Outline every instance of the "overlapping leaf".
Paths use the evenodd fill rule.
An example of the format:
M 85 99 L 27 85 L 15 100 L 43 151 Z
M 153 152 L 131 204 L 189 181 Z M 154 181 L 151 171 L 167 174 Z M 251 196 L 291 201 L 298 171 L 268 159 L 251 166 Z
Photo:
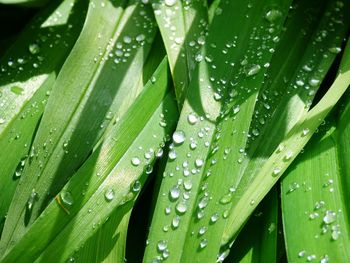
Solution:
M 109 124 L 117 121 L 125 112 L 143 87 L 142 70 L 156 32 L 151 9 L 136 1 L 131 1 L 124 10 L 124 1 L 103 1 L 97 4 L 92 1 L 87 15 L 87 19 L 81 34 L 72 52 L 68 58 L 56 82 L 52 92 L 53 99 L 49 101 L 31 151 L 32 157 L 23 170 L 20 187 L 16 190 L 16 198 L 12 203 L 4 231 L 5 239 L 1 240 L 3 250 L 11 240 L 15 240 L 24 233 L 27 224 L 33 222 L 66 181 L 83 162 L 101 137 Z M 79 60 L 79 66 L 75 65 Z
M 85 18 L 87 4 L 82 1 L 65 0 L 61 5 L 54 4 L 37 17 L 18 38 L 17 40 L 1 59 L 0 90 L 0 147 L 5 154 L 0 155 L 1 176 L 0 181 L 0 217 L 3 218 L 6 213 L 25 163 L 31 144 L 34 132 L 41 117 L 52 87 L 59 70 L 78 36 Z

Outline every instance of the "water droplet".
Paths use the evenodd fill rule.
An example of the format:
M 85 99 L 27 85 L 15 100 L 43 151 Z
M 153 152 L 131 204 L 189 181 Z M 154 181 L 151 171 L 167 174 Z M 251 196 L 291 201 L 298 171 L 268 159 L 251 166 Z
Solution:
M 207 230 L 207 228 L 208 227 L 204 226 L 200 228 L 198 233 L 200 234 L 198 235 L 204 235 Z
M 199 168 L 203 166 L 204 164 L 204 163 L 203 159 L 196 159 L 195 162 L 196 167 Z
M 180 194 L 180 190 L 178 186 L 174 186 L 170 191 L 170 196 L 172 200 L 177 200 L 179 198 Z
M 139 166 L 141 164 L 141 160 L 137 157 L 133 157 L 131 161 L 132 165 L 137 166 Z
M 188 191 L 192 189 L 192 181 L 188 179 L 185 179 L 183 184 L 186 191 L 187 190 Z
M 313 78 L 309 80 L 309 84 L 310 86 L 315 87 L 319 85 L 320 81 L 321 80 Z
M 276 175 L 277 175 L 281 172 L 281 168 L 277 167 L 276 166 L 273 170 L 273 174 Z
M 200 248 L 203 249 L 207 246 L 208 242 L 207 239 L 202 239 L 200 243 Z
M 304 128 L 306 129 L 303 129 L 302 134 L 302 136 L 307 136 L 305 135 L 309 134 L 310 130 L 308 128 Z
M 60 198 L 62 202 L 65 206 L 72 206 L 74 204 L 74 200 L 72 195 L 71 192 L 67 191 L 62 191 L 60 194 Z
M 175 160 L 177 157 L 176 151 L 174 150 L 170 150 L 168 156 L 170 160 Z
M 5 123 L 6 122 L 5 119 L 1 118 L 0 119 L 0 125 Z
M 189 117 L 187 118 L 189 123 L 193 125 L 197 123 L 198 119 L 199 118 L 195 115 L 197 114 L 191 113 L 187 116 Z
M 325 216 L 323 218 L 323 222 L 326 224 L 330 224 L 334 222 L 335 222 L 336 218 L 336 213 L 333 211 L 327 210 Z
M 250 67 L 246 69 L 246 74 L 247 76 L 251 76 L 255 75 L 259 72 L 261 68 L 260 65 L 257 65 L 255 64 Z
M 105 195 L 105 199 L 109 202 L 113 200 L 115 196 L 115 193 L 113 189 L 108 189 L 107 191 L 106 189 Z
M 208 205 L 209 199 L 207 196 L 204 196 L 204 198 L 203 196 L 198 204 L 199 209 L 203 209 L 204 208 Z
M 38 197 L 38 196 L 35 190 L 33 189 L 27 202 L 27 208 L 30 212 L 31 211 L 35 202 L 37 201 Z
M 230 202 L 231 202 L 232 198 L 232 194 L 230 193 L 229 193 L 225 195 L 220 199 L 220 203 L 222 204 L 226 204 Z
M 157 247 L 158 251 L 162 252 L 167 248 L 168 242 L 165 240 L 161 240 L 157 243 Z
M 304 257 L 306 254 L 306 252 L 307 251 L 303 250 L 298 253 L 298 257 Z
M 166 0 L 164 1 L 165 5 L 166 5 L 170 7 L 174 5 L 177 1 L 178 0 Z
M 180 221 L 180 217 L 179 216 L 175 216 L 172 221 L 172 227 L 175 229 L 179 227 Z
M 212 215 L 210 219 L 211 222 L 214 223 L 219 219 L 219 215 L 220 214 L 216 213 Z
M 173 140 L 175 144 L 182 144 L 185 140 L 185 133 L 183 131 L 179 130 L 177 131 L 175 131 L 173 135 Z
M 34 55 L 39 53 L 40 52 L 40 48 L 38 44 L 34 43 L 32 44 L 30 44 L 28 48 L 30 53 Z
M 176 206 L 176 211 L 181 214 L 184 214 L 187 210 L 187 204 L 184 202 L 179 202 Z
M 277 20 L 281 18 L 283 14 L 282 13 L 281 11 L 274 9 L 272 9 L 268 11 L 265 16 L 265 19 L 271 23 L 272 23 Z
M 132 191 L 135 192 L 139 192 L 141 190 L 142 184 L 141 185 L 140 181 L 136 180 L 133 184 L 132 187 Z
M 329 51 L 330 52 L 336 54 L 340 53 L 341 52 L 341 48 L 339 47 L 332 47 L 328 49 Z
M 141 35 L 136 36 L 136 41 L 140 42 L 145 40 L 145 35 L 143 34 L 139 34 Z

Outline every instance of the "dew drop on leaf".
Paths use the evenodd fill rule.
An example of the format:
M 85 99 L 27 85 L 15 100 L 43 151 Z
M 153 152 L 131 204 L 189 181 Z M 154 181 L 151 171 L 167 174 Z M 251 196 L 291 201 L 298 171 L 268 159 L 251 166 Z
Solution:
M 163 251 L 167 248 L 167 241 L 165 240 L 161 240 L 157 243 L 157 247 L 158 251 L 162 252 Z
M 33 55 L 38 54 L 40 52 L 40 48 L 38 44 L 34 43 L 32 44 L 30 44 L 28 48 L 29 52 Z
M 173 135 L 173 140 L 175 144 L 182 144 L 185 140 L 186 136 L 185 138 L 185 133 L 183 131 L 179 130 L 177 131 L 175 131 Z
M 62 191 L 60 195 L 61 200 L 64 205 L 68 206 L 72 206 L 74 204 L 74 200 L 72 195 L 71 192 L 67 191 Z
M 139 166 L 141 164 L 141 160 L 137 157 L 133 157 L 131 161 L 132 165 L 137 166 Z
M 107 189 L 105 193 L 105 197 L 106 201 L 110 202 L 111 201 L 114 199 L 115 195 L 115 193 L 113 189 Z
M 282 12 L 276 9 L 272 9 L 268 11 L 265 16 L 265 19 L 271 23 L 272 23 L 277 20 L 281 18 L 282 16 Z

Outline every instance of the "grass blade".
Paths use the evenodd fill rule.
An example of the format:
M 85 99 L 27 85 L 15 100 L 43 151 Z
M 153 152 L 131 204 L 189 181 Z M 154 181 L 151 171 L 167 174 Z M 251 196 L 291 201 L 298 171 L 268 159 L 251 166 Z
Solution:
M 265 164 L 261 168 L 249 186 L 240 196 L 240 200 L 236 202 L 233 211 L 233 215 L 227 223 L 228 227 L 231 231 L 228 236 L 236 236 L 241 227 L 255 208 L 255 203 L 259 203 L 281 176 L 295 158 L 296 154 L 300 152 L 309 140 L 317 128 L 336 104 L 347 89 L 350 84 L 350 62 L 348 58 L 350 54 L 350 42 L 348 41 L 339 70 L 339 74 L 327 92 L 317 104 L 294 126 L 281 143 L 282 147 L 278 147 Z M 247 200 L 255 200 L 250 206 L 247 206 Z M 288 158 L 286 158 L 291 150 L 295 155 Z M 229 240 L 226 235 L 224 241 Z M 277 166 L 278 172 L 275 171 Z
M 287 251 L 288 261 L 296 261 L 305 259 L 309 261 L 314 260 L 325 261 L 346 262 L 350 260 L 349 250 L 343 248 L 350 247 L 349 211 L 348 200 L 349 196 L 348 179 L 348 166 L 346 158 L 349 145 L 349 124 L 350 104 L 348 99 L 344 112 L 336 123 L 335 119 L 338 114 L 334 114 L 328 119 L 327 124 L 321 127 L 321 131 L 315 134 L 305 149 L 304 153 L 300 155 L 287 172 L 282 182 L 282 202 L 284 229 Z M 295 231 L 297 225 L 303 225 L 302 231 Z
M 277 190 L 274 188 L 266 197 L 255 211 L 253 215 L 239 235 L 232 246 L 230 255 L 225 260 L 226 254 L 231 250 L 227 250 L 222 253 L 218 259 L 218 263 L 223 261 L 232 263 L 235 262 L 247 263 L 270 262 L 278 262 L 277 257 L 277 239 L 278 201 Z
M 147 178 L 147 171 L 153 162 L 160 147 L 164 146 L 163 137 L 171 132 L 177 119 L 177 108 L 172 93 L 169 93 L 168 82 L 167 62 L 164 60 L 155 74 L 156 83 L 149 82 L 143 92 L 135 103 L 117 125 L 109 130 L 105 139 L 63 189 L 60 195 L 61 200 L 67 192 L 74 198 L 74 203 L 69 209 L 69 216 L 65 211 L 56 201 L 51 202 L 40 217 L 36 220 L 29 230 L 13 249 L 3 258 L 2 262 L 14 262 L 24 258 L 33 260 L 39 256 L 37 262 L 61 258 L 66 259 L 73 255 L 74 251 L 78 250 L 108 218 L 114 211 L 118 211 L 119 221 L 131 209 L 135 198 Z M 132 161 L 135 156 L 144 156 L 145 150 L 147 154 L 153 148 L 151 159 L 140 159 L 140 165 Z M 161 114 L 168 120 L 167 125 L 158 125 L 162 121 Z M 43 227 L 50 230 L 44 236 L 42 232 Z M 39 242 L 32 242 L 40 237 Z M 22 254 L 25 247 L 26 255 Z M 92 174 L 91 178 L 85 175 Z M 149 136 L 150 132 L 155 136 Z
M 201 54 L 199 52 L 205 40 L 205 36 L 207 27 L 208 13 L 206 2 L 197 0 L 189 2 L 181 0 L 179 1 L 172 1 L 156 0 L 152 3 L 156 17 L 157 23 L 159 27 L 168 56 L 169 63 L 173 78 L 176 95 L 180 109 L 181 109 L 186 93 L 187 88 L 191 79 L 194 69 L 196 60 L 201 59 Z
M 9 219 L 5 224 L 6 236 L 15 239 L 22 235 L 27 224 L 33 222 L 67 180 L 86 158 L 102 135 L 108 125 L 122 116 L 141 90 L 140 79 L 133 76 L 141 76 L 143 65 L 155 36 L 156 29 L 152 14 L 151 9 L 139 2 L 131 1 L 122 16 L 123 10 L 123 1 L 116 3 L 107 1 L 98 6 L 91 4 L 88 13 L 86 23 L 75 47 L 65 64 L 55 84 L 53 99 L 49 102 L 35 140 L 32 153 L 35 157 L 24 169 L 21 181 L 23 186 L 17 189 L 17 199 L 11 204 Z M 28 202 L 33 194 L 37 198 L 31 210 L 27 209 Z M 75 67 L 77 58 L 83 66 Z M 101 26 L 95 25 L 97 21 Z M 119 27 L 118 22 L 121 17 Z
M 78 36 L 85 18 L 86 4 L 82 1 L 65 0 L 61 5 L 54 4 L 33 20 L 12 46 L 1 59 L 0 69 L 2 73 L 0 77 L 0 148 L 8 154 L 0 154 L 1 175 L 0 180 L 0 218 L 4 217 L 8 209 L 24 165 L 32 140 L 34 132 L 41 117 L 52 86 L 63 63 Z
M 221 174 L 225 173 L 221 166 L 228 166 L 221 158 L 212 157 L 219 137 L 215 138 L 214 132 L 221 132 L 221 139 L 227 135 L 226 141 L 231 140 L 232 132 L 231 119 L 224 132 L 221 124 L 229 115 L 235 104 L 242 104 L 240 118 L 235 120 L 234 125 L 239 122 L 243 123 L 239 128 L 243 131 L 249 127 L 250 121 L 256 98 L 266 68 L 259 66 L 269 61 L 272 55 L 267 49 L 274 47 L 275 42 L 266 40 L 269 27 L 273 27 L 274 34 L 278 35 L 289 6 L 289 1 L 269 2 L 255 1 L 251 3 L 254 8 L 242 1 L 223 1 L 219 7 L 222 12 L 217 12 L 212 22 L 202 55 L 209 58 L 200 62 L 193 76 L 183 108 L 177 130 L 173 137 L 175 142 L 171 147 L 168 161 L 152 221 L 149 237 L 149 243 L 144 254 L 144 262 L 150 262 L 154 260 L 160 260 L 169 255 L 169 262 L 190 261 L 194 258 L 199 261 L 214 262 L 219 251 L 221 235 L 220 230 L 216 229 L 207 244 L 206 237 L 196 235 L 203 226 L 214 229 L 214 223 L 210 223 L 210 218 L 216 211 L 207 209 L 202 219 L 202 208 L 209 203 L 200 199 L 209 199 L 208 181 L 217 173 L 216 167 L 220 164 Z M 274 4 L 280 6 L 277 17 L 269 21 L 265 16 Z M 242 133 L 239 129 L 236 134 L 234 143 L 241 145 L 241 138 L 236 135 Z M 256 50 L 260 45 L 265 44 L 266 49 L 257 54 Z M 261 26 L 258 31 L 255 27 L 256 18 Z M 236 84 L 238 88 L 236 94 L 230 92 Z M 249 41 L 255 38 L 261 42 Z M 231 23 L 234 16 L 236 23 Z M 181 139 L 185 134 L 186 140 Z M 220 151 L 225 151 L 223 146 Z M 222 187 L 218 192 L 222 193 Z M 252 87 L 246 89 L 242 87 Z

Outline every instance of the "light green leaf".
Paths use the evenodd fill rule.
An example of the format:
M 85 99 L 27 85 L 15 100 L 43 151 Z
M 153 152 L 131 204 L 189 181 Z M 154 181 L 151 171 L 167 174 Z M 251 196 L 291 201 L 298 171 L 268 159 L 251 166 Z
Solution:
M 189 262 L 195 258 L 197 262 L 214 262 L 219 251 L 222 233 L 217 227 L 217 219 L 221 220 L 221 214 L 216 215 L 216 209 L 202 209 L 211 203 L 210 198 L 214 191 L 206 191 L 210 187 L 211 178 L 216 178 L 228 188 L 223 176 L 231 176 L 227 171 L 229 164 L 222 157 L 225 147 L 220 147 L 219 153 L 215 153 L 217 143 L 220 139 L 233 149 L 238 149 L 245 142 L 247 135 L 241 132 L 248 130 L 257 95 L 263 79 L 266 69 L 263 65 L 271 59 L 272 53 L 268 50 L 275 47 L 276 43 L 269 36 L 269 27 L 278 37 L 289 7 L 289 1 L 253 1 L 250 6 L 244 1 L 222 1 L 209 29 L 210 30 L 201 56 L 209 58 L 201 60 L 192 78 L 177 129 L 173 136 L 174 143 L 170 149 L 168 162 L 158 197 L 149 236 L 149 242 L 144 255 L 144 262 L 149 262 L 167 257 L 168 262 Z M 213 235 L 209 237 L 199 234 L 203 227 L 211 229 Z M 267 19 L 267 14 L 272 8 L 275 17 Z M 227 194 L 221 187 L 214 190 L 220 194 Z M 236 116 L 235 107 L 240 106 L 240 113 Z M 275 5 L 279 6 L 279 10 L 274 9 Z M 257 30 L 256 24 L 261 25 Z
M 336 104 L 347 89 L 350 84 L 350 62 L 348 58 L 350 54 L 350 42 L 348 39 L 347 47 L 343 55 L 343 58 L 339 70 L 339 74 L 327 92 L 317 104 L 294 126 L 281 143 L 282 147 L 278 147 L 257 173 L 254 179 L 241 195 L 240 201 L 236 202 L 232 213 L 234 216 L 230 218 L 227 224 L 231 232 L 226 236 L 224 236 L 224 241 L 229 239 L 228 236 L 236 236 L 241 227 L 255 208 L 255 204 L 260 202 L 284 172 L 310 139 L 312 135 L 328 114 Z M 247 200 L 254 200 L 253 204 L 247 206 Z M 291 150 L 295 155 L 291 156 L 288 154 Z
M 349 197 L 349 170 L 348 157 L 350 142 L 349 138 L 350 127 L 349 123 L 350 111 L 350 103 L 348 99 L 345 109 L 340 116 L 339 121 L 335 121 L 339 112 L 332 114 L 325 125 L 321 126 L 319 133 L 315 134 L 303 152 L 287 171 L 282 181 L 282 188 L 281 192 L 284 229 L 288 260 L 292 262 L 317 260 L 321 261 L 348 262 L 350 258 L 349 248 L 350 244 L 349 211 L 348 201 Z

